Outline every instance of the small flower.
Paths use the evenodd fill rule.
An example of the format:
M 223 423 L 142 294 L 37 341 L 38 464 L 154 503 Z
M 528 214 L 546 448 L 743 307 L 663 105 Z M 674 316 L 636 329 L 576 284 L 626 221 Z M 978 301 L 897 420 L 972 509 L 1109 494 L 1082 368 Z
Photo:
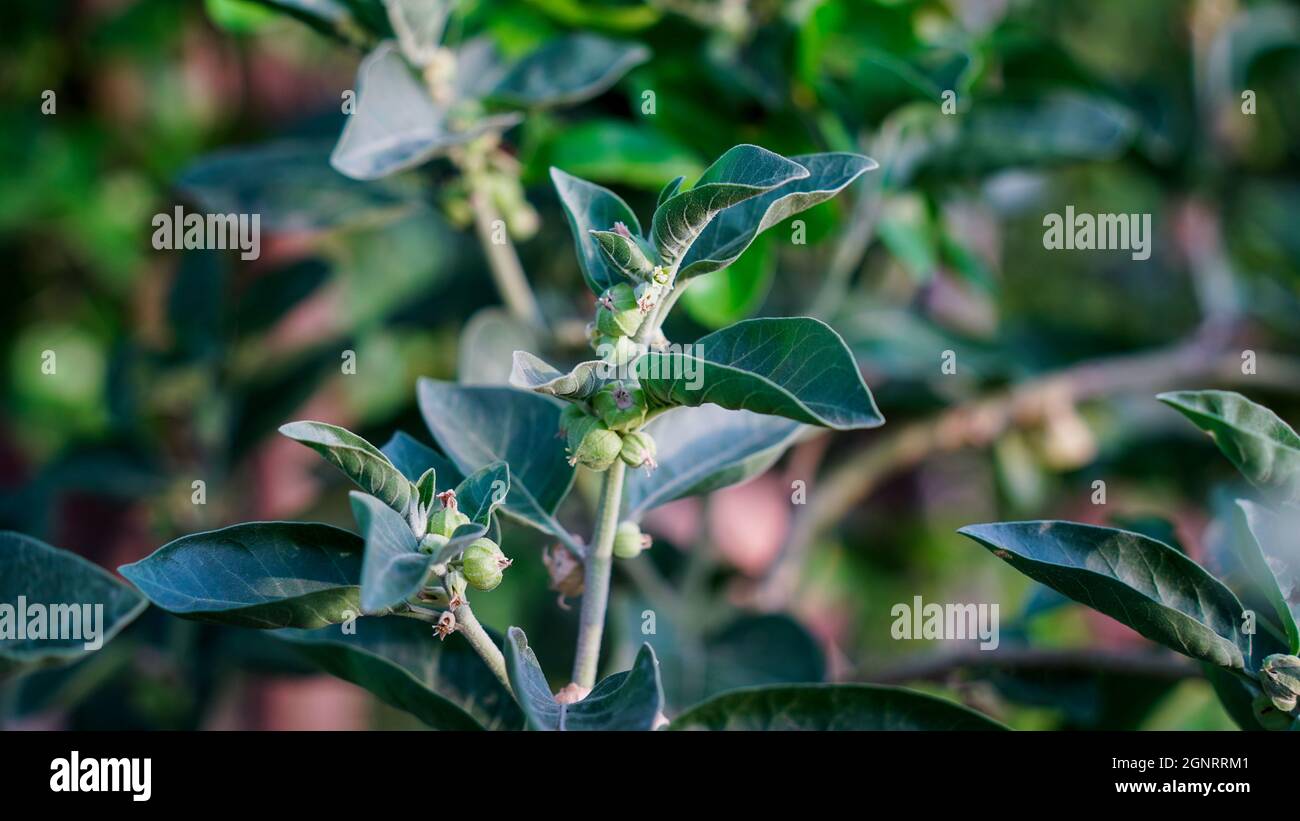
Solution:
M 456 493 L 454 489 L 449 489 L 436 495 L 437 498 L 444 508 L 453 510 L 457 509 Z
M 624 222 L 620 221 L 616 221 L 613 227 L 613 231 L 624 238 L 632 239 L 632 235 Z
M 434 628 L 434 632 L 440 639 L 445 641 L 446 637 L 455 631 L 457 625 L 455 615 L 450 611 L 446 611 L 441 614 L 437 623 Z

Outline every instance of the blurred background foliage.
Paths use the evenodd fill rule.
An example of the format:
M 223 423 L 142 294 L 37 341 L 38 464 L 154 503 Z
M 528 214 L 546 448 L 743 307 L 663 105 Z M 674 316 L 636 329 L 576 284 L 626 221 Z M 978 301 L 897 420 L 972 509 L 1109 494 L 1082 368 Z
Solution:
M 815 313 L 846 337 L 890 423 L 882 430 L 807 440 L 755 482 L 664 507 L 647 521 L 658 542 L 647 558 L 619 565 L 607 664 L 625 666 L 643 638 L 656 646 L 673 708 L 739 684 L 830 679 L 911 683 L 960 699 L 1018 727 L 1232 727 L 1203 678 L 1110 620 L 1056 599 L 953 533 L 961 524 L 1009 518 L 1070 518 L 1158 531 L 1212 566 L 1231 465 L 1151 396 L 1160 388 L 1234 387 L 1300 421 L 1295 343 L 1300 332 L 1300 104 L 1300 12 L 1291 4 L 1234 0 L 1099 0 L 1077 4 L 1010 0 L 465 0 L 451 36 L 489 35 L 505 54 L 520 54 L 557 33 L 583 29 L 645 42 L 655 55 L 603 95 L 578 107 L 533 114 L 505 136 L 527 194 L 510 226 L 559 346 L 574 360 L 591 306 L 547 172 L 551 164 L 614 188 L 643 214 L 670 178 L 695 175 L 730 145 L 749 141 L 782 153 L 861 150 L 882 164 L 842 196 L 802 215 L 806 246 L 793 245 L 794 226 L 777 226 L 733 267 L 699 280 L 665 329 L 680 342 L 747 316 Z M 535 332 L 504 315 L 444 162 L 368 184 L 342 177 L 327 164 L 360 52 L 252 0 L 56 0 L 6 4 L 0 29 L 0 256 L 16 292 L 0 304 L 0 523 L 115 568 L 182 534 L 248 519 L 299 518 L 351 526 L 342 479 L 274 429 L 289 418 L 313 418 L 346 425 L 378 443 L 400 428 L 426 439 L 411 389 L 418 375 L 503 380 L 513 348 L 531 346 Z M 409 726 L 412 720 L 313 670 L 271 637 L 182 622 L 151 611 L 104 651 L 68 669 L 38 673 L 6 688 L 6 715 L 21 726 L 148 727 Z M 487 625 L 524 624 L 548 667 L 567 669 L 576 619 L 548 588 L 541 534 L 506 523 L 506 551 L 516 559 L 507 584 L 474 602 Z M 153 251 L 150 219 L 176 205 L 262 213 L 262 258 L 244 263 L 234 251 Z M 927 602 L 999 602 L 1003 645 L 992 654 L 961 643 L 892 641 L 890 607 L 919 595 Z M 1043 250 L 1042 214 L 1076 211 L 1152 214 L 1152 257 Z M 1062 373 L 1065 388 L 1033 392 L 1034 408 L 983 429 L 967 410 Z M 387 26 L 378 1 L 334 0 L 379 33 Z M 566 515 L 581 524 L 594 487 L 583 476 Z M 1256 378 L 1235 372 L 1243 348 L 1259 353 Z M 792 482 L 806 482 L 808 506 L 790 505 Z M 57 376 L 41 374 L 44 350 L 58 352 Z M 1091 504 L 1096 479 L 1107 482 L 1107 505 Z M 957 374 L 941 373 L 943 351 L 957 354 Z M 356 352 L 356 374 L 341 373 L 343 351 Z M 45 90 L 56 92 L 56 114 L 41 113 Z M 193 504 L 194 480 L 205 482 L 206 504 Z

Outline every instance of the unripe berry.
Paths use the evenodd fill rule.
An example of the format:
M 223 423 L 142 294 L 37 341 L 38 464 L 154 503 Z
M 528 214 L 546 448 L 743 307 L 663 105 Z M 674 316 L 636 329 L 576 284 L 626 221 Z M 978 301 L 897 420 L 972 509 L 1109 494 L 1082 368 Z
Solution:
M 627 559 L 634 558 L 651 545 L 652 539 L 641 531 L 636 523 L 628 521 L 620 524 L 617 529 L 613 546 L 613 552 L 616 557 Z
M 469 518 L 458 510 L 454 491 L 449 490 L 437 495 L 442 507 L 429 518 L 427 533 L 450 538 L 458 527 L 469 523 Z
M 495 542 L 486 538 L 480 538 L 467 547 L 462 555 L 462 571 L 471 586 L 480 591 L 490 591 L 499 585 L 503 577 L 503 570 L 512 563 L 502 552 Z
M 599 300 L 600 306 L 597 312 L 597 328 L 603 334 L 610 336 L 631 336 L 636 333 L 645 317 L 645 313 L 638 305 L 636 293 L 628 283 L 619 283 L 608 289 Z
M 588 430 L 576 449 L 571 450 L 570 464 L 579 464 L 599 472 L 608 469 L 619 456 L 622 444 L 620 435 L 597 422 L 597 426 Z
M 1289 714 L 1278 709 L 1267 695 L 1260 695 L 1253 700 L 1252 709 L 1256 720 L 1263 729 L 1273 731 L 1288 730 L 1295 720 Z
M 604 361 L 611 363 L 618 367 L 623 367 L 629 364 L 640 353 L 641 347 L 628 336 L 609 336 L 599 333 L 593 343 L 593 348 Z
M 657 466 L 655 459 L 657 450 L 655 441 L 650 435 L 642 431 L 635 431 L 624 435 L 619 457 L 629 466 L 635 468 L 644 466 L 652 470 Z
M 561 419 L 562 429 L 566 438 L 566 445 L 570 454 L 576 453 L 582 442 L 590 431 L 603 426 L 600 420 L 586 413 L 576 406 L 572 406 L 576 412 L 566 417 L 562 412 Z
M 639 387 L 628 388 L 621 382 L 612 382 L 598 391 L 592 399 L 592 406 L 606 426 L 615 431 L 624 432 L 638 427 L 644 422 L 646 411 L 646 402 L 643 391 Z

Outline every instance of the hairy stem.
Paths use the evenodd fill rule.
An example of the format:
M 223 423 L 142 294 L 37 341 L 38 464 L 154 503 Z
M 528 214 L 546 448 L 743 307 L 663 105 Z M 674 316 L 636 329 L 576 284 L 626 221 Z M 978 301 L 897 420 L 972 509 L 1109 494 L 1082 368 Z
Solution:
M 456 619 L 456 629 L 464 635 L 474 649 L 507 690 L 513 695 L 513 691 L 508 678 L 504 656 L 474 615 L 468 603 L 459 606 L 452 612 Z
M 482 176 L 472 172 L 466 175 L 470 190 L 469 200 L 473 212 L 477 236 L 488 262 L 490 271 L 497 289 L 511 315 L 538 329 L 544 328 L 545 323 L 536 299 L 525 275 L 516 251 L 504 227 L 495 225 L 501 218 L 493 206 Z M 499 232 L 502 242 L 495 243 L 493 234 Z
M 620 512 L 625 466 L 621 459 L 617 461 L 605 472 L 592 541 L 586 552 L 585 563 L 584 592 L 582 596 L 573 681 L 582 687 L 591 688 L 595 683 L 607 607 L 612 564 L 612 550 Z

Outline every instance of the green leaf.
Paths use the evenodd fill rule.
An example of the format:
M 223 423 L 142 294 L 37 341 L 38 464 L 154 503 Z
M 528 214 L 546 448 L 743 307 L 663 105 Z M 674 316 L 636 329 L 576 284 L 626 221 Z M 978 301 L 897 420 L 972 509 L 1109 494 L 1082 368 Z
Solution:
M 490 96 L 502 102 L 524 108 L 540 108 L 575 104 L 596 96 L 608 89 L 628 71 L 649 59 L 650 51 L 640 44 L 613 40 L 593 34 L 579 33 L 551 40 L 512 66 Z
M 189 535 L 168 543 L 143 560 L 120 567 L 118 571 L 156 605 L 174 615 L 205 622 L 263 629 L 287 627 L 312 628 L 343 622 L 360 614 L 359 594 L 364 542 L 353 533 L 323 524 L 290 522 L 257 522 Z
M 729 150 L 710 166 L 691 189 L 674 195 L 662 203 L 655 211 L 652 222 L 651 236 L 665 265 L 673 269 L 685 260 L 693 245 L 719 212 L 792 182 L 809 176 L 808 170 L 799 164 L 767 150 L 753 145 L 738 145 Z
M 598 295 L 623 280 L 618 270 L 607 262 L 596 241 L 591 235 L 592 230 L 612 230 L 617 222 L 623 222 L 632 234 L 641 235 L 641 228 L 636 216 L 623 200 L 612 192 L 598 185 L 586 181 L 553 167 L 550 171 L 552 180 L 562 204 L 575 242 L 575 251 L 583 276 L 591 290 Z
M 670 730 L 916 730 L 991 731 L 1008 729 L 981 714 L 944 699 L 902 688 L 857 684 L 838 685 L 781 685 L 740 689 L 720 695 L 689 709 L 669 725 Z
M 359 30 L 359 24 L 354 18 L 346 3 L 335 0 L 254 0 L 259 3 L 296 19 L 317 31 L 346 41 L 348 32 Z
M 505 651 L 508 674 L 517 698 L 526 716 L 528 728 L 536 730 L 651 730 L 664 705 L 657 660 L 649 645 L 642 645 L 630 671 L 610 676 L 598 683 L 586 698 L 573 704 L 561 704 L 556 701 L 523 631 L 514 626 L 508 630 Z
M 1260 488 L 1279 494 L 1285 501 L 1300 501 L 1300 437 L 1289 425 L 1270 410 L 1249 400 L 1238 393 L 1212 390 L 1163 393 L 1156 397 L 1182 413 L 1195 424 L 1209 434 L 1219 448 L 1247 479 Z
M 435 104 L 392 41 L 384 41 L 362 61 L 357 73 L 355 110 L 351 113 L 331 157 L 332 167 L 352 179 L 369 180 L 380 178 L 420 165 L 454 146 L 462 144 L 491 131 L 503 131 L 519 122 L 518 115 L 508 114 L 479 119 L 467 128 L 455 128 L 449 120 L 449 110 Z
M 722 211 L 701 231 L 682 260 L 678 276 L 680 280 L 725 268 L 739 258 L 759 234 L 786 219 L 833 197 L 864 173 L 878 167 L 875 161 L 865 156 L 847 153 L 824 153 L 791 157 L 790 161 L 806 168 L 807 174 Z
M 354 491 L 350 495 L 354 516 L 366 541 L 361 577 L 360 611 L 367 614 L 382 613 L 402 604 L 419 592 L 428 576 L 434 556 L 419 551 L 420 540 L 416 538 L 406 520 L 373 496 Z M 478 526 L 479 536 L 486 529 Z
M 658 467 L 652 472 L 629 471 L 625 477 L 622 519 L 638 520 L 649 510 L 677 499 L 706 493 L 745 481 L 766 471 L 797 438 L 802 427 L 798 422 L 744 411 L 733 411 L 713 406 L 676 408 L 657 417 L 645 428 L 657 444 Z
M 759 309 L 771 288 L 776 273 L 778 258 L 768 237 L 759 237 L 735 262 L 709 276 L 695 279 L 681 295 L 681 306 L 692 319 L 711 329 L 718 329 L 750 317 Z
M 1140 634 L 1195 659 L 1241 670 L 1250 656 L 1250 637 L 1240 632 L 1243 606 L 1228 588 L 1177 550 L 1138 533 L 1061 521 L 1034 521 L 974 525 L 959 530 L 1024 574 L 1131 627 Z
M 590 233 L 596 241 L 605 261 L 633 282 L 650 278 L 655 266 L 647 252 L 636 239 L 613 231 L 598 231 L 594 230 Z
M 440 45 L 445 25 L 452 6 L 451 0 L 386 0 L 385 4 L 390 23 L 398 39 L 402 54 L 415 66 L 423 67 L 433 59 Z
M 444 456 L 405 433 L 398 430 L 380 450 L 409 481 L 416 482 L 428 469 L 433 469 L 446 487 L 460 483 L 464 477 L 456 466 Z
M 313 630 L 283 629 L 272 634 L 288 642 L 327 672 L 366 689 L 388 705 L 405 710 L 435 729 L 519 729 L 524 719 L 514 700 L 459 633 L 441 641 L 435 639 L 428 624 L 410 619 L 389 617 L 357 619 L 354 633 L 346 633 L 334 626 Z
M 828 326 L 819 320 L 804 317 L 752 319 L 709 334 L 683 351 L 649 352 L 635 362 L 642 388 L 659 404 L 698 406 L 709 402 L 733 410 L 747 410 L 840 430 L 876 427 L 885 423 L 844 341 Z
M 501 460 L 509 466 L 510 488 L 502 509 L 524 522 L 549 533 L 564 532 L 553 515 L 573 484 L 574 470 L 567 462 L 563 442 L 558 436 L 560 406 L 552 399 L 508 388 L 485 386 L 464 386 L 427 379 L 420 379 L 417 389 L 420 410 L 436 441 L 464 474 Z
M 458 344 L 457 381 L 464 385 L 508 385 L 511 371 L 513 353 L 517 350 L 537 350 L 543 347 L 538 332 L 524 321 L 512 316 L 506 311 L 497 307 L 487 307 L 476 312 L 463 327 Z
M 310 231 L 365 222 L 375 224 L 407 213 L 418 201 L 419 187 L 406 180 L 358 181 L 343 175 L 329 165 L 330 144 L 317 141 L 283 140 L 207 154 L 188 167 L 175 182 L 179 195 L 193 200 L 207 213 L 260 214 L 261 229 L 289 232 Z
M 502 460 L 484 466 L 460 482 L 455 489 L 459 510 L 474 523 L 488 527 L 491 523 L 492 515 L 508 496 L 510 488 L 510 477 L 508 465 Z M 459 528 L 455 537 L 459 539 Z
M 609 365 L 601 360 L 593 360 L 580 363 L 567 373 L 563 373 L 531 353 L 516 350 L 513 355 L 513 364 L 510 380 L 511 386 L 562 399 L 584 400 L 595 394 L 605 382 L 600 375 Z
M 10 611 L 5 619 L 11 638 L 0 638 L 0 681 L 25 670 L 73 663 L 111 640 L 147 607 L 144 597 L 102 568 L 73 553 L 12 531 L 0 531 L 0 605 Z M 28 629 L 32 624 L 30 609 L 34 604 L 46 607 L 45 638 L 32 638 Z M 48 625 L 55 620 L 71 632 L 60 632 L 61 638 L 52 638 Z M 24 598 L 28 611 L 19 608 L 20 597 Z M 16 638 L 21 623 L 24 638 Z
M 1247 500 L 1240 499 L 1236 502 L 1245 524 L 1241 538 L 1231 540 L 1243 564 L 1255 586 L 1274 609 L 1278 622 L 1285 632 L 1291 655 L 1300 653 L 1300 631 L 1297 627 L 1297 620 L 1300 616 L 1300 542 L 1295 535 L 1300 532 L 1300 516 L 1292 515 L 1288 518 Z
M 664 204 L 663 203 L 678 193 L 682 184 L 686 177 L 682 175 L 678 175 L 663 186 L 657 198 L 656 205 L 656 209 Z
M 300 421 L 283 425 L 279 429 L 280 433 L 313 449 L 338 468 L 363 490 L 378 498 L 402 515 L 408 513 L 414 492 L 411 484 L 382 452 L 364 439 L 338 426 L 312 421 Z

